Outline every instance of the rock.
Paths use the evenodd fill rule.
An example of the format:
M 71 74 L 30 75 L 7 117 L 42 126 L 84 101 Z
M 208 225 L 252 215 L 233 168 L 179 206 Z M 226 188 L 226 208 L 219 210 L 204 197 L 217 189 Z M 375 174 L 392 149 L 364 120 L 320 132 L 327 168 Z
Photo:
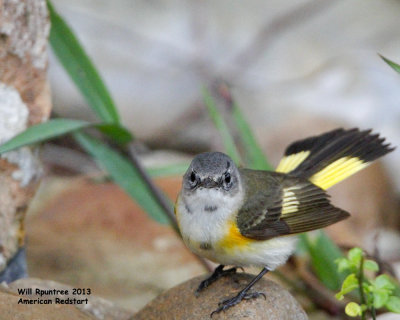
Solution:
M 68 305 L 59 305 L 31 304 L 27 305 L 18 303 L 20 296 L 5 289 L 0 286 L 0 319 L 29 320 L 35 319 L 58 320 L 65 320 L 69 319 L 80 320 L 94 320 L 95 318 L 80 311 L 75 307 Z
M 42 0 L 10 1 L 1 1 L 0 8 L 0 144 L 4 143 L 31 125 L 41 123 L 49 117 L 51 107 L 50 94 L 47 80 L 47 42 L 50 26 L 47 9 L 46 1 Z M 17 253 L 23 246 L 24 240 L 24 220 L 28 205 L 35 191 L 42 172 L 39 160 L 38 150 L 24 147 L 0 155 L 0 273 L 9 265 L 14 268 L 15 264 L 8 264 L 11 259 L 18 260 Z M 22 268 L 7 270 L 7 274 L 12 275 L 11 280 L 25 275 L 24 271 L 24 261 L 19 260 Z
M 22 278 L 27 277 L 27 272 L 26 257 L 25 248 L 20 248 L 15 255 L 8 263 L 6 268 L 1 272 L 0 273 L 0 283 L 4 281 L 4 282 L 8 283 L 13 281 L 13 280 Z
M 92 289 L 94 294 L 105 298 L 133 311 L 137 311 L 157 295 L 181 282 L 203 273 L 203 269 L 194 256 L 188 251 L 179 238 L 169 226 L 161 225 L 150 218 L 119 187 L 112 183 L 99 182 L 89 178 L 82 177 L 70 179 L 52 177 L 43 182 L 27 219 L 27 249 L 28 269 L 31 277 L 45 278 L 69 284 L 73 286 L 88 287 Z M 158 184 L 173 200 L 178 191 L 181 178 L 156 179 Z
M 56 297 L 60 299 L 88 299 L 87 303 L 77 304 L 74 307 L 89 315 L 93 316 L 93 318 L 104 320 L 126 320 L 131 316 L 131 312 L 118 307 L 113 303 L 102 298 L 94 296 L 92 292 L 89 294 L 73 294 L 73 287 L 68 285 L 62 284 L 54 281 L 31 278 L 27 278 L 25 279 L 21 279 L 13 282 L 8 285 L 9 289 L 15 293 L 18 293 L 18 289 L 31 288 L 33 292 L 33 295 L 26 296 L 21 295 L 18 297 L 25 299 L 35 299 L 39 298 L 44 299 L 50 299 L 54 301 Z M 36 294 L 36 289 L 43 290 L 67 290 L 69 294 L 60 294 L 54 295 L 44 294 L 40 295 Z M 87 292 L 88 288 L 84 288 Z
M 399 320 L 399 314 L 393 313 L 383 313 L 385 314 L 378 315 L 376 319 L 379 320 Z
M 205 319 L 210 320 L 210 313 L 216 309 L 219 301 L 232 297 L 250 281 L 254 276 L 247 274 L 238 273 L 231 276 L 223 277 L 202 292 L 197 298 L 194 293 L 198 285 L 204 278 L 204 276 L 194 278 L 175 287 L 165 292 L 153 300 L 141 310 L 133 316 L 132 320 L 167 320 L 171 319 L 180 320 L 188 319 L 193 320 Z M 223 312 L 213 315 L 213 319 L 241 319 L 245 318 L 257 320 L 265 319 L 272 320 L 297 320 L 308 319 L 306 314 L 299 304 L 286 289 L 267 279 L 261 279 L 253 288 L 252 290 L 265 293 L 267 299 L 260 298 L 243 301 L 239 304 Z

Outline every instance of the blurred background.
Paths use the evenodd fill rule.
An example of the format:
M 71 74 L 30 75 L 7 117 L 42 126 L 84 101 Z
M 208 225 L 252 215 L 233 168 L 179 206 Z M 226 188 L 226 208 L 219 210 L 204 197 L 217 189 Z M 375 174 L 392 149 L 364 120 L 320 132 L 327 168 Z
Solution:
M 270 1 L 252 0 L 240 2 L 222 0 L 204 1 L 161 0 L 141 1 L 124 0 L 106 1 L 53 0 L 53 5 L 73 29 L 102 76 L 116 102 L 123 124 L 134 134 L 140 158 L 149 167 L 188 163 L 195 153 L 210 150 L 222 150 L 222 142 L 203 104 L 202 87 L 211 86 L 217 81 L 225 81 L 253 130 L 265 154 L 273 165 L 277 164 L 286 146 L 292 141 L 339 127 L 373 128 L 395 146 L 400 146 L 400 77 L 377 54 L 400 63 L 400 2 L 393 0 Z M 204 268 L 184 247 L 171 229 L 153 222 L 113 183 L 94 180 L 100 173 L 93 161 L 71 145 L 67 138 L 45 145 L 42 151 L 46 176 L 31 208 L 27 223 L 28 235 L 27 250 L 30 275 L 92 288 L 95 294 L 105 297 L 130 310 L 137 310 L 165 289 L 204 272 Z M 335 242 L 348 247 L 359 245 L 371 251 L 378 250 L 382 259 L 400 276 L 400 221 L 398 193 L 400 189 L 400 153 L 394 151 L 379 163 L 332 189 L 333 203 L 352 213 L 354 217 L 330 230 Z M 49 76 L 55 115 L 68 118 L 95 120 L 94 116 L 58 61 L 50 51 Z M 174 200 L 179 189 L 181 174 L 155 179 L 157 183 Z M 327 316 L 316 311 L 314 318 Z

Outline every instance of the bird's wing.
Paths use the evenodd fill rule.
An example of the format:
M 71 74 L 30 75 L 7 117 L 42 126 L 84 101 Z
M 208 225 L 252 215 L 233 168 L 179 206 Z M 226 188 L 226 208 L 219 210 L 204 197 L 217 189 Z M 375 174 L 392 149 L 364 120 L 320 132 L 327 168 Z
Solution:
M 324 190 L 304 179 L 288 176 L 287 174 L 272 172 L 242 169 L 241 173 L 246 189 L 246 199 L 243 205 L 239 211 L 236 218 L 238 227 L 241 234 L 246 237 L 259 240 L 265 240 L 280 236 L 299 233 L 322 228 L 348 217 L 348 213 L 330 204 L 329 197 Z

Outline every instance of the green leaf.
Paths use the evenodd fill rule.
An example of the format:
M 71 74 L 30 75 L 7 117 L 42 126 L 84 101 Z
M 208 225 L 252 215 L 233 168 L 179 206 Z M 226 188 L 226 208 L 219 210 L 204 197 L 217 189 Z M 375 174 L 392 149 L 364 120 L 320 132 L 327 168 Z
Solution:
M 31 126 L 16 136 L 0 146 L 0 153 L 2 153 L 27 145 L 38 143 L 47 140 L 90 126 L 91 124 L 85 121 L 78 120 L 64 119 L 54 119 L 43 123 Z
M 378 309 L 385 305 L 388 302 L 389 298 L 389 294 L 388 290 L 382 289 L 377 289 L 379 290 L 374 290 L 373 295 L 373 304 L 376 309 Z
M 340 250 L 327 235 L 322 231 L 318 231 L 315 241 L 312 242 L 308 240 L 307 241 L 307 246 L 311 259 L 312 268 L 317 276 L 325 286 L 332 290 L 338 290 L 340 287 L 342 282 L 346 275 L 342 273 L 338 272 L 337 266 L 335 261 L 343 256 Z M 305 235 L 306 239 L 307 239 L 308 235 Z
M 177 163 L 179 164 L 174 164 L 161 167 L 156 167 L 148 168 L 147 171 L 152 177 L 161 177 L 179 175 L 183 175 L 188 168 L 190 164 L 188 163 Z
M 362 309 L 360 305 L 354 302 L 351 302 L 347 304 L 345 308 L 345 313 L 349 316 L 354 317 L 361 316 L 362 312 Z
M 350 292 L 358 288 L 358 280 L 355 274 L 353 273 L 349 275 L 348 275 L 343 282 L 341 289 L 342 290 L 335 295 L 335 296 L 338 300 L 342 300 L 344 296 L 345 295 Z
M 90 123 L 82 120 L 64 119 L 52 119 L 46 122 L 31 126 L 19 134 L 0 146 L 0 153 L 4 153 L 23 146 L 42 142 L 82 129 L 90 127 L 95 127 L 112 138 L 116 142 L 123 144 L 129 142 L 132 138 L 129 132 L 122 127 L 116 124 L 106 124 L 102 123 L 98 124 L 94 123 Z
M 338 266 L 338 271 L 341 272 L 345 271 L 346 270 L 350 269 L 350 264 L 348 259 L 343 257 L 343 258 L 336 259 L 335 262 Z
M 234 122 L 239 132 L 239 136 L 242 142 L 244 151 L 245 151 L 246 162 L 249 167 L 253 169 L 260 170 L 273 170 L 273 168 L 268 162 L 257 141 L 256 140 L 250 127 L 237 104 L 233 102 L 232 110 L 232 114 Z
M 390 311 L 396 313 L 400 313 L 400 297 L 395 296 L 391 296 L 388 301 L 385 305 L 386 308 Z
M 400 286 L 399 282 L 395 278 L 389 277 L 389 278 L 394 286 L 395 287 L 393 291 L 392 292 L 393 295 L 398 296 L 400 297 Z
M 121 145 L 125 145 L 130 142 L 131 142 L 133 138 L 130 132 L 125 128 L 117 124 L 111 123 L 102 123 L 98 124 L 95 124 L 95 127 L 99 129 L 102 133 L 110 137 L 113 141 L 113 142 L 117 143 Z
M 400 73 L 400 65 L 388 59 L 381 55 L 379 56 L 392 68 L 399 73 Z
M 131 162 L 119 153 L 111 149 L 100 141 L 80 132 L 73 133 L 75 138 L 80 144 L 95 160 L 102 168 L 106 170 L 113 180 L 143 208 L 152 218 L 160 223 L 169 223 L 168 219 L 162 208 L 159 206 L 148 187 L 143 181 L 140 175 Z
M 364 263 L 364 269 L 376 272 L 379 271 L 379 266 L 375 261 L 371 260 L 365 260 Z
M 346 294 L 358 288 L 358 280 L 355 274 L 353 272 L 352 274 L 348 275 L 343 282 L 341 292 L 344 294 Z
M 110 122 L 119 123 L 119 116 L 110 94 L 109 93 L 101 78 L 90 59 L 87 55 L 76 37 L 70 28 L 58 13 L 54 9 L 50 1 L 47 2 L 50 15 L 51 24 L 50 37 L 50 43 L 54 52 L 75 84 L 79 89 L 87 101 L 90 106 L 100 119 L 105 122 Z
M 227 125 L 222 115 L 219 111 L 216 105 L 214 100 L 211 95 L 206 88 L 203 88 L 203 98 L 209 114 L 215 126 L 219 132 L 222 138 L 226 153 L 229 155 L 236 164 L 241 164 L 241 159 L 239 153 L 235 145 L 234 140 L 230 133 Z
M 350 249 L 348 253 L 348 258 L 350 261 L 352 263 L 358 266 L 359 266 L 361 259 L 363 255 L 363 253 L 362 249 L 356 247 L 351 249 Z
M 381 275 L 380 275 L 375 279 L 374 284 L 375 288 L 380 289 L 384 289 L 393 290 L 395 289 L 395 285 L 390 278 L 390 277 L 384 274 L 383 274 Z

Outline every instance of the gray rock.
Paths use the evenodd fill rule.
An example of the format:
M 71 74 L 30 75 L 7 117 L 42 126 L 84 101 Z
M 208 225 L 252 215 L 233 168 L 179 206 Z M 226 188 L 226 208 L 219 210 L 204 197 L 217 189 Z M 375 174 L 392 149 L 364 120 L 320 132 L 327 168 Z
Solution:
M 27 277 L 27 272 L 26 257 L 25 248 L 20 248 L 17 253 L 8 263 L 5 269 L 1 272 L 0 273 L 0 283 L 4 281 L 4 282 L 9 283 L 18 279 Z

